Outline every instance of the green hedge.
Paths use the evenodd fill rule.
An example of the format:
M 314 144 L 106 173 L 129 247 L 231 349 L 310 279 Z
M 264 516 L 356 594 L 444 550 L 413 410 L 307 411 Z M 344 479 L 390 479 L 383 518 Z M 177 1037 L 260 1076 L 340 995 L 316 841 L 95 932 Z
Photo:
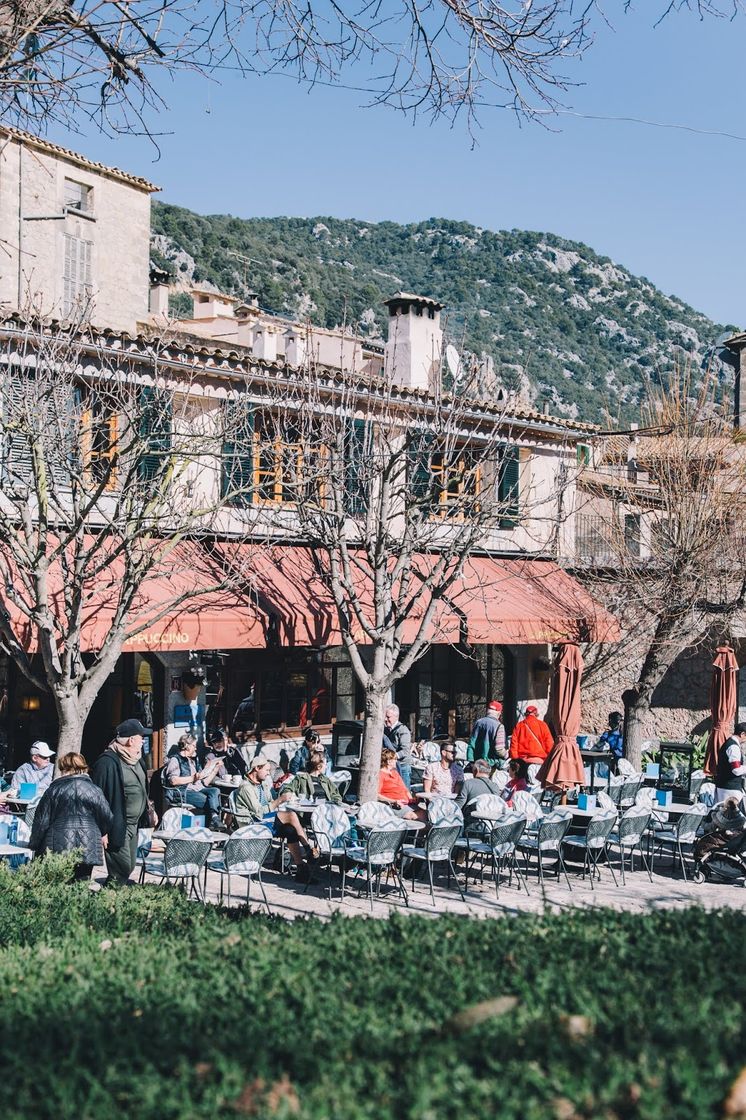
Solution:
M 498 1117 L 502 1120 L 628 1120 L 699 1120 L 720 1116 L 728 1088 L 744 1063 L 744 918 L 739 912 L 662 911 L 643 916 L 596 910 L 480 921 L 450 916 L 436 920 L 393 913 L 390 919 L 283 920 L 199 907 L 168 887 L 91 893 L 86 886 L 63 883 L 64 861 L 47 860 L 15 874 L 0 867 L 1 1086 L 4 1118 L 156 1119 L 246 1116 L 362 1120 Z M 502 997 L 493 1014 L 474 1005 Z

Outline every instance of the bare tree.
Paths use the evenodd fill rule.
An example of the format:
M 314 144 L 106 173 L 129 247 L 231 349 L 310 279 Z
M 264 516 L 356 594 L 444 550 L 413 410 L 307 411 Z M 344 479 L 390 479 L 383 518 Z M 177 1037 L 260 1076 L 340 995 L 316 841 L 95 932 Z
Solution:
M 501 580 L 476 581 L 469 559 L 490 545 L 496 530 L 522 525 L 526 534 L 535 533 L 535 550 L 548 549 L 555 538 L 559 506 L 557 491 L 550 485 L 540 494 L 526 487 L 518 501 L 518 481 L 521 465 L 517 442 L 525 435 L 525 425 L 512 421 L 506 408 L 475 403 L 468 376 L 451 391 L 413 392 L 400 389 L 390 375 L 348 371 L 343 375 L 310 363 L 273 380 L 261 405 L 252 410 L 245 445 L 233 445 L 237 492 L 244 478 L 243 524 L 246 538 L 262 537 L 267 518 L 282 528 L 283 538 L 298 539 L 310 550 L 315 562 L 315 576 L 336 613 L 336 627 L 365 697 L 365 727 L 362 751 L 360 795 L 363 801 L 376 798 L 385 705 L 396 682 L 405 676 L 433 642 L 464 643 L 468 608 L 487 602 L 499 613 Z M 559 456 L 563 454 L 563 437 L 557 439 Z M 232 419 L 231 431 L 241 430 Z
M 622 660 L 634 670 L 630 688 L 624 692 L 627 756 L 638 766 L 654 691 L 679 654 L 715 636 L 717 642 L 727 636 L 729 623 L 746 604 L 746 455 L 743 442 L 716 410 L 709 380 L 697 391 L 689 374 L 678 371 L 669 385 L 652 392 L 645 419 L 657 434 L 640 436 L 635 456 L 628 462 L 626 450 L 588 468 L 580 484 L 586 498 L 578 513 L 590 538 L 580 549 L 589 565 L 583 577 L 590 590 L 618 617 L 624 635 L 618 648 L 599 651 L 596 665 L 591 655 L 586 676 L 608 677 L 611 662 Z
M 148 129 L 161 100 L 159 75 L 186 69 L 219 77 L 224 68 L 258 74 L 285 73 L 307 84 L 339 82 L 348 72 L 369 101 L 408 112 L 472 118 L 480 106 L 495 100 L 524 117 L 552 110 L 572 83 L 562 68 L 589 47 L 594 17 L 608 15 L 595 0 L 407 0 L 384 5 L 374 1 L 344 6 L 332 0 L 311 4 L 303 0 L 221 0 L 216 4 L 195 0 L 0 0 L 0 113 L 7 123 L 37 128 L 52 118 L 76 129 L 87 116 L 106 130 Z M 693 8 L 702 16 L 735 14 L 743 0 L 659 0 L 655 14 L 660 18 L 680 8 Z
M 2 485 L 0 496 L 0 640 L 25 678 L 52 697 L 59 723 L 59 755 L 79 748 L 83 727 L 96 695 L 113 669 L 125 642 L 177 612 L 196 608 L 196 596 L 225 588 L 231 583 L 210 540 L 220 503 L 207 490 L 201 498 L 195 485 L 207 454 L 215 458 L 215 432 L 192 416 L 187 371 L 173 382 L 157 351 L 126 354 L 90 330 L 19 320 L 3 323 L 0 362 Z M 148 594 L 148 581 L 157 581 L 157 595 Z

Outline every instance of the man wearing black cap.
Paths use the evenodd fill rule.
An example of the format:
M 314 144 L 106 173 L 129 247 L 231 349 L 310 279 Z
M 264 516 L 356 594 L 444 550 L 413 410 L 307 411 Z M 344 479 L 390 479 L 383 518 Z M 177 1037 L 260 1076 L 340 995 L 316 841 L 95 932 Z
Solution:
M 91 778 L 101 789 L 112 811 L 113 822 L 109 831 L 105 859 L 110 881 L 126 883 L 134 869 L 136 861 L 138 827 L 147 827 L 147 779 L 142 757 L 143 738 L 152 734 L 151 729 L 147 729 L 136 719 L 127 719 L 116 728 L 115 737 L 107 749 L 95 762 L 91 771 Z

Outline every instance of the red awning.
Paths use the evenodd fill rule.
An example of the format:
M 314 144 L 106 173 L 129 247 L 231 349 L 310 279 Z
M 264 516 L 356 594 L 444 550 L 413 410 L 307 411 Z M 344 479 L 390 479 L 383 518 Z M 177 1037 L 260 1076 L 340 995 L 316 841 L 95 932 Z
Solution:
M 319 571 L 325 556 L 315 557 L 310 548 L 237 545 L 209 551 L 185 542 L 172 550 L 166 571 L 145 580 L 133 602 L 125 651 L 175 651 L 279 647 L 317 647 L 342 644 L 336 609 Z M 426 634 L 433 643 L 465 641 L 475 644 L 533 644 L 559 641 L 617 641 L 620 633 L 616 620 L 595 602 L 576 580 L 549 561 L 471 557 L 465 564 L 462 576 L 444 598 Z M 85 607 L 82 643 L 83 650 L 98 649 L 111 626 L 117 601 L 116 586 L 122 566 L 115 561 L 98 579 Z M 352 577 L 368 618 L 372 617 L 371 581 L 362 563 Z M 200 588 L 215 587 L 228 569 L 237 577 L 237 585 L 229 590 L 199 592 Z M 419 556 L 415 566 L 419 578 L 426 578 L 434 563 L 433 557 Z M 413 641 L 422 614 L 407 621 L 403 640 Z M 27 627 L 23 644 L 31 651 L 37 645 Z M 355 639 L 366 642 L 361 627 Z M 59 590 L 60 618 L 64 613 Z

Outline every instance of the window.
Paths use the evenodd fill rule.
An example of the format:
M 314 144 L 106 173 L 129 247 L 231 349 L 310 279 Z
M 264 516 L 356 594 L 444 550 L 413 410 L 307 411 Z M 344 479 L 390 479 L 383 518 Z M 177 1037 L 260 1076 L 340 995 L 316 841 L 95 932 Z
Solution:
M 64 208 L 74 210 L 84 213 L 90 213 L 92 209 L 92 188 L 83 184 L 70 179 L 65 179 L 64 186 Z
M 81 441 L 84 460 L 84 467 L 87 478 L 93 485 L 113 486 L 115 481 L 115 469 L 117 450 L 117 415 L 110 401 L 106 400 L 103 394 L 95 390 L 83 394 L 81 412 Z
M 438 516 L 463 516 L 477 509 L 482 480 L 481 463 L 477 452 L 465 446 L 458 446 L 445 451 L 437 450 L 437 437 L 428 431 L 410 434 L 408 448 L 408 478 L 411 498 L 414 505 L 421 505 L 426 513 Z
M 141 481 L 151 481 L 157 479 L 166 467 L 171 444 L 172 409 L 170 397 L 153 387 L 145 386 L 140 389 L 139 406 L 139 434 L 142 442 L 138 470 Z
M 498 472 L 498 501 L 500 505 L 499 529 L 512 529 L 516 527 L 519 521 L 520 483 L 520 460 L 519 449 L 515 446 L 506 446 L 502 452 Z
M 344 442 L 345 476 L 345 494 L 346 512 L 352 516 L 364 515 L 367 511 L 370 498 L 370 475 L 366 467 L 372 452 L 372 427 L 366 420 L 354 419 L 349 423 Z
M 585 444 L 577 444 L 577 465 L 581 468 L 588 467 L 590 464 L 590 447 Z
M 624 540 L 626 550 L 631 557 L 639 558 L 641 554 L 641 519 L 639 514 L 627 514 L 624 518 Z
M 64 240 L 63 305 L 63 316 L 72 317 L 84 307 L 92 295 L 92 242 L 65 233 Z
M 244 506 L 252 503 L 254 480 L 254 410 L 252 405 L 243 401 L 237 401 L 223 406 L 223 432 L 221 482 L 221 496 L 228 499 L 229 505 Z

